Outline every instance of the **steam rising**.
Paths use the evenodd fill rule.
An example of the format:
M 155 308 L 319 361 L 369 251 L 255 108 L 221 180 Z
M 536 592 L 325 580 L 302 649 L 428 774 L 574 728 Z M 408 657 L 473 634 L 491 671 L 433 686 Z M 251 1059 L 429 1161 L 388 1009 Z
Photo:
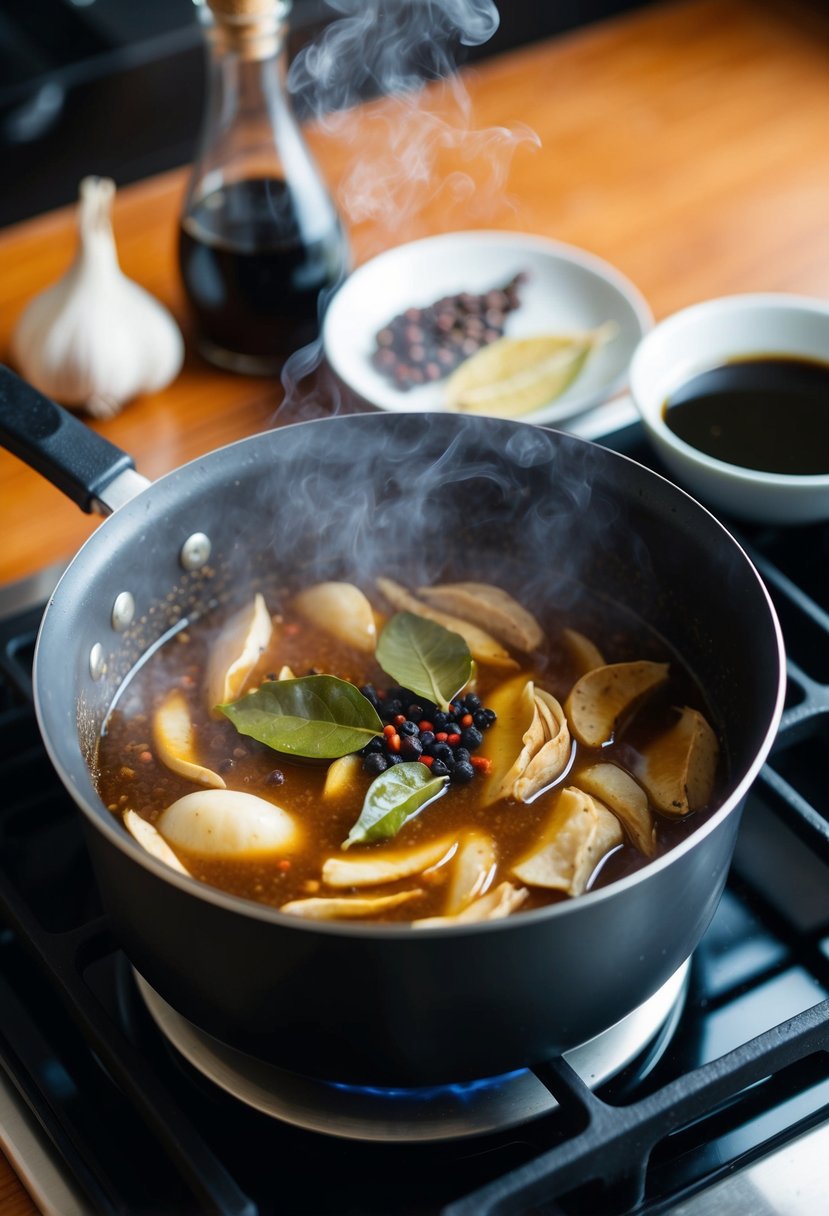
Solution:
M 291 64 L 287 83 L 300 111 L 315 118 L 316 126 L 344 157 L 345 167 L 335 196 L 360 261 L 406 238 L 413 239 L 433 231 L 481 227 L 511 203 L 505 190 L 512 157 L 519 146 L 538 147 L 538 136 L 525 126 L 475 126 L 473 108 L 462 77 L 456 71 L 457 48 L 485 43 L 498 28 L 499 16 L 494 0 L 328 0 L 328 7 L 340 14 Z M 338 390 L 332 379 L 323 386 L 302 383 L 321 363 L 320 342 L 292 354 L 283 371 L 284 409 L 301 401 L 303 417 L 324 416 L 339 410 Z M 433 208 L 428 224 L 419 218 L 427 205 Z
M 320 39 L 298 54 L 291 67 L 287 85 L 297 99 L 316 113 L 345 110 L 370 94 L 396 94 L 417 90 L 425 79 L 439 79 L 450 75 L 455 67 L 450 47 L 455 41 L 469 46 L 485 43 L 497 30 L 500 18 L 492 0 L 418 0 L 392 4 L 369 0 L 328 0 L 328 7 L 343 15 L 327 27 Z
M 265 521 L 272 523 L 271 558 L 258 568 L 281 569 L 287 579 L 305 585 L 330 578 L 344 578 L 371 589 L 378 574 L 398 577 L 409 586 L 462 575 L 514 588 L 526 605 L 549 603 L 551 592 L 561 608 L 568 592 L 564 584 L 578 575 L 584 552 L 574 538 L 593 528 L 596 514 L 606 525 L 616 511 L 595 487 L 594 469 L 600 450 L 572 439 L 562 453 L 559 437 L 541 428 L 489 419 L 437 414 L 365 415 L 316 423 L 273 434 L 272 477 L 261 479 L 253 514 L 256 536 L 246 535 L 239 556 L 262 549 Z M 285 502 L 273 484 L 289 487 Z M 251 512 L 244 512 L 249 533 Z
M 493 126 L 475 130 L 470 100 L 461 77 L 454 69 L 457 46 L 486 43 L 498 27 L 500 17 L 492 0 L 329 0 L 329 6 L 341 14 L 291 65 L 287 84 L 302 110 L 313 115 L 329 136 L 346 143 L 354 153 L 338 188 L 337 200 L 344 217 L 353 226 L 369 222 L 374 225 L 372 253 L 398 239 L 402 225 L 409 224 L 428 201 L 440 196 L 446 227 L 462 228 L 485 221 L 504 200 L 503 191 L 512 155 L 520 143 L 538 144 L 537 136 L 526 127 Z M 383 100 L 363 107 L 356 120 L 352 107 L 376 95 Z

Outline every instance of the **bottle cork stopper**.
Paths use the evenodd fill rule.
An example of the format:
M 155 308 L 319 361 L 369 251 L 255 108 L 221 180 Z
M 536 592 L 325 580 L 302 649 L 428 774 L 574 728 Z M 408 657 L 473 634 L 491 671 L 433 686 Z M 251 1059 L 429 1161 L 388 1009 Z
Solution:
M 207 0 L 207 4 L 218 20 L 223 21 L 244 22 L 278 16 L 286 6 L 279 0 Z
M 273 54 L 278 45 L 282 25 L 290 12 L 291 0 L 205 0 L 215 20 L 214 30 L 219 39 L 226 47 L 235 51 L 247 59 L 259 59 Z

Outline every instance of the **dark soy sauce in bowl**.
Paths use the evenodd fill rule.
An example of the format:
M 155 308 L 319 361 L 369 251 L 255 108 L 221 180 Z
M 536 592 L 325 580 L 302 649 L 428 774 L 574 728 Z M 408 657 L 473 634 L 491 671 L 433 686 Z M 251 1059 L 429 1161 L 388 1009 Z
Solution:
M 724 462 L 757 471 L 803 476 L 829 473 L 829 363 L 792 356 L 764 356 L 738 359 L 694 375 L 670 395 L 663 408 L 665 423 L 674 434 L 699 451 Z

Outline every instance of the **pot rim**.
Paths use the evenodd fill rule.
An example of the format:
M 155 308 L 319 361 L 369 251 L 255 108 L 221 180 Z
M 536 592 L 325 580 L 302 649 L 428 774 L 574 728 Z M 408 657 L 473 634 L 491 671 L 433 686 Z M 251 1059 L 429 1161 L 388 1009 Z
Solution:
M 722 532 L 723 538 L 738 550 L 756 581 L 767 608 L 777 645 L 778 672 L 776 696 L 768 717 L 768 725 L 750 766 L 716 811 L 680 843 L 636 871 L 607 885 L 567 900 L 495 921 L 417 928 L 406 922 L 391 923 L 336 921 L 314 921 L 283 913 L 277 908 L 225 892 L 166 866 L 138 844 L 99 800 L 95 805 L 78 790 L 46 728 L 46 713 L 41 699 L 39 673 L 42 641 L 61 595 L 61 588 L 89 549 L 102 542 L 99 537 L 106 533 L 107 519 L 90 535 L 66 567 L 49 600 L 38 631 L 33 662 L 34 703 L 39 729 L 50 759 L 64 785 L 92 827 L 129 858 L 179 890 L 227 912 L 302 932 L 367 940 L 374 938 L 414 941 L 464 936 L 485 932 L 513 932 L 526 925 L 577 915 L 579 908 L 619 897 L 623 892 L 680 861 L 699 842 L 717 830 L 732 813 L 737 813 L 772 748 L 782 715 L 786 689 L 786 657 L 781 627 L 771 597 L 753 562 L 721 521 L 688 493 L 664 477 L 622 453 L 603 448 L 614 458 L 632 464 L 688 500 Z M 127 511 L 143 501 L 154 488 L 185 474 L 194 467 L 228 452 L 261 443 L 267 432 L 235 441 L 173 469 L 143 489 L 117 512 Z M 572 442 L 593 447 L 601 445 L 572 434 L 518 420 L 509 420 L 509 426 L 547 430 Z M 289 424 L 279 432 L 339 421 L 348 415 L 335 415 Z M 391 415 L 371 412 L 353 417 L 388 419 Z M 481 417 L 475 423 L 505 422 Z

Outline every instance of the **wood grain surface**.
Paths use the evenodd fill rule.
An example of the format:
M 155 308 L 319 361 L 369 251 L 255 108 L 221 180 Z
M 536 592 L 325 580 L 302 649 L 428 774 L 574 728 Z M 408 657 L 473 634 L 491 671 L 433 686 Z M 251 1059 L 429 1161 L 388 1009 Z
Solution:
M 740 291 L 786 291 L 829 298 L 829 29 L 817 7 L 786 0 L 686 0 L 662 3 L 490 61 L 461 75 L 462 86 L 434 86 L 416 107 L 386 102 L 366 106 L 311 137 L 316 154 L 347 217 L 356 263 L 389 246 L 433 232 L 467 228 L 507 228 L 546 235 L 593 251 L 612 262 L 642 290 L 658 318 L 694 301 Z M 285 405 L 280 380 L 248 379 L 219 372 L 202 362 L 189 344 L 185 368 L 171 388 L 129 405 L 119 417 L 95 428 L 132 453 L 140 471 L 152 477 L 231 440 L 289 420 L 340 409 L 334 385 L 324 372 L 304 383 Z M 0 584 L 72 554 L 95 523 L 7 453 L 0 453 Z M 187 171 L 183 169 L 120 191 L 115 207 L 115 231 L 123 270 L 168 304 L 188 332 L 175 262 L 176 224 Z M 7 357 L 10 333 L 27 301 L 66 269 L 75 247 L 72 210 L 33 219 L 0 233 L 0 358 Z M 0 1214 L 10 1216 L 33 1210 L 7 1170 L 0 1169 Z

